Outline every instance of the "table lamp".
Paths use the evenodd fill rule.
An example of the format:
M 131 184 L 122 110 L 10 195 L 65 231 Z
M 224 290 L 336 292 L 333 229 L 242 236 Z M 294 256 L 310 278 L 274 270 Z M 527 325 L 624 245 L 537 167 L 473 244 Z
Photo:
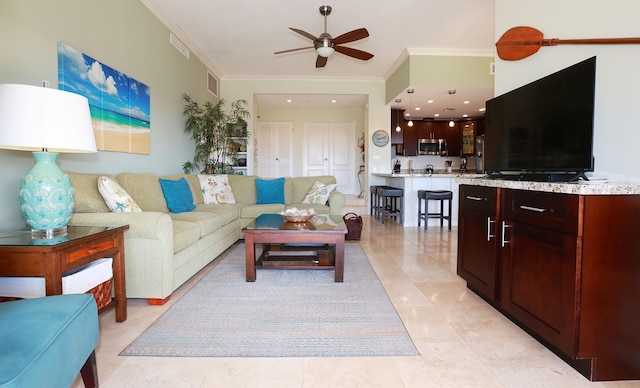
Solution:
M 90 112 L 87 98 L 78 94 L 50 88 L 15 84 L 0 84 L 0 148 L 15 150 L 32 151 L 37 164 L 23 177 L 19 192 L 20 208 L 27 225 L 31 230 L 33 238 L 53 238 L 66 235 L 68 222 L 74 208 L 74 191 L 69 177 L 56 164 L 58 152 L 85 153 L 97 151 Z

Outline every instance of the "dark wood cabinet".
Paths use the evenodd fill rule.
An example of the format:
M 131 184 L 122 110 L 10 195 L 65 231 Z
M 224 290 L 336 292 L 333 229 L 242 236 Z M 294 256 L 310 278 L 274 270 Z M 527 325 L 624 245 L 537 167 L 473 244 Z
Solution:
M 505 311 L 567 355 L 575 357 L 577 328 L 579 307 L 577 297 L 579 289 L 577 269 L 580 255 L 577 249 L 582 236 L 578 235 L 577 216 L 579 196 L 561 194 L 514 190 L 505 190 L 503 201 L 503 221 L 501 225 L 502 265 L 502 294 L 501 305 Z
M 409 126 L 406 120 L 403 126 L 403 134 L 404 156 L 416 156 L 417 154 L 418 125 L 415 124 L 419 122 L 416 119 L 413 126 Z
M 417 156 L 417 143 L 418 139 L 428 138 L 439 139 L 446 139 L 447 143 L 448 156 L 461 156 L 462 147 L 461 122 L 456 122 L 453 127 L 449 127 L 448 121 L 420 120 L 421 119 L 413 120 L 413 127 L 408 126 L 409 121 L 404 118 L 404 110 L 391 109 L 391 145 L 403 144 L 400 148 L 403 152 L 402 155 L 407 156 Z M 401 131 L 396 131 L 397 126 L 401 126 Z
M 460 122 L 455 122 L 453 127 L 449 127 L 448 122 L 444 122 L 444 138 L 447 139 L 447 148 L 449 156 L 460 156 L 462 147 L 461 142 Z
M 498 189 L 489 187 L 460 185 L 458 253 L 457 270 L 458 274 L 467 280 L 468 287 L 491 302 L 497 301 L 499 289 L 497 285 L 499 262 L 498 226 L 500 221 L 500 198 Z
M 469 287 L 534 336 L 590 380 L 640 379 L 640 301 L 640 222 L 640 195 L 583 195 L 460 185 L 458 273 L 467 280 Z M 493 213 L 496 218 L 496 228 L 487 227 Z M 481 241 L 493 232 L 496 236 L 493 241 Z
M 404 118 L 404 110 L 392 109 L 391 112 L 391 145 L 398 144 L 403 144 L 403 131 L 406 124 Z M 396 128 L 400 126 L 401 130 L 397 132 Z
M 460 124 L 457 121 L 451 128 L 448 121 L 439 121 L 427 120 L 417 122 L 417 137 L 418 139 L 422 138 L 445 139 L 447 143 L 448 156 L 460 156 L 461 146 Z

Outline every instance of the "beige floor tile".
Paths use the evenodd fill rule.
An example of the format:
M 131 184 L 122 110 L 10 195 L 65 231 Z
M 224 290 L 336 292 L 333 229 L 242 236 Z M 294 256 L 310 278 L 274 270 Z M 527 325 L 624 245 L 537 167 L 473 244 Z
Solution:
M 456 274 L 457 229 L 449 230 L 430 226 L 427 231 L 416 227 L 403 228 L 399 224 L 390 222 L 383 226 L 371 218 L 355 199 L 349 205 L 364 221 L 360 242 L 421 355 L 410 357 L 330 358 L 210 358 L 120 357 L 119 353 L 176 301 L 219 261 L 214 262 L 176 291 L 165 306 L 150 306 L 143 300 L 128 300 L 128 321 L 116 324 L 113 310 L 100 316 L 100 342 L 96 351 L 101 387 L 404 387 L 622 387 L 640 386 L 640 381 L 626 382 L 591 383 L 471 291 L 467 289 L 465 281 Z M 72 387 L 84 387 L 78 378 Z

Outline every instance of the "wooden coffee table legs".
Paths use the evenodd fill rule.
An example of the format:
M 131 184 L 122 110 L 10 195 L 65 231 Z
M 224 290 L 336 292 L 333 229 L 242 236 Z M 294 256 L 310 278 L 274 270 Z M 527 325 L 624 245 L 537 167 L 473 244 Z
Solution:
M 275 231 L 266 234 L 264 230 L 243 230 L 245 237 L 245 255 L 246 277 L 246 282 L 254 282 L 256 279 L 256 258 L 255 245 L 261 243 L 289 243 L 330 244 L 335 247 L 335 261 L 334 265 L 335 275 L 335 282 L 343 282 L 344 274 L 344 251 L 345 237 L 344 233 L 321 233 L 300 237 L 300 235 L 292 236 L 292 233 L 278 233 Z

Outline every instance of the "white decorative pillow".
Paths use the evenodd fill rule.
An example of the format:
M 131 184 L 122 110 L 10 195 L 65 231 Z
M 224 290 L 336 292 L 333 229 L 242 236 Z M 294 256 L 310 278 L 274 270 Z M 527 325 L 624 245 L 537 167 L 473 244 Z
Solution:
M 142 212 L 142 210 L 133 199 L 119 184 L 109 177 L 103 176 L 98 177 L 98 189 L 109 209 L 113 212 Z
M 331 192 L 335 190 L 338 184 L 332 184 L 326 185 L 316 180 L 307 193 L 302 203 L 317 204 L 326 204 L 329 198 Z
M 229 184 L 228 175 L 198 175 L 198 178 L 203 196 L 204 202 L 206 204 L 231 204 L 236 203 L 232 190 Z

